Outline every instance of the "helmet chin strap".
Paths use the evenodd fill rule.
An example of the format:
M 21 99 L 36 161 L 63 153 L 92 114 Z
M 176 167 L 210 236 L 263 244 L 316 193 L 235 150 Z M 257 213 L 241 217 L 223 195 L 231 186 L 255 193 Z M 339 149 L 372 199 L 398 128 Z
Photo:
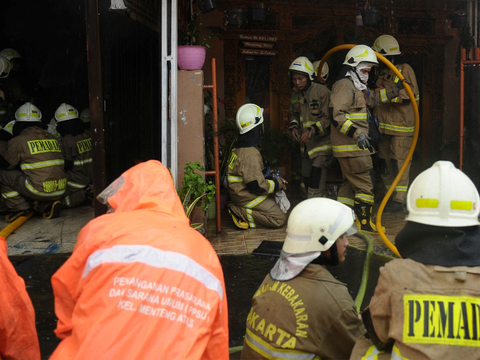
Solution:
M 338 252 L 336 242 L 330 247 L 330 257 L 326 257 L 324 252 L 317 258 L 310 263 L 315 264 L 324 265 L 335 266 L 339 264 Z

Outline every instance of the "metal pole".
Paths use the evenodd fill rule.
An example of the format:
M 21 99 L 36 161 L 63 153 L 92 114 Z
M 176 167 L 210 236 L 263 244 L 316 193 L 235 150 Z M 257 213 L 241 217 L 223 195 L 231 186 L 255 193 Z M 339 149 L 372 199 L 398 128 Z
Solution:
M 106 186 L 105 148 L 104 143 L 103 90 L 101 64 L 101 53 L 100 38 L 99 19 L 98 0 L 86 0 L 86 16 L 87 50 L 89 90 L 89 99 L 91 119 L 91 137 L 93 149 L 93 182 L 96 194 L 100 193 Z M 95 216 L 103 215 L 106 211 L 106 206 L 95 200 Z
M 170 66 L 171 81 L 170 85 L 171 89 L 170 96 L 171 131 L 171 165 L 170 163 L 175 185 L 178 178 L 178 154 L 177 147 L 178 143 L 177 126 L 177 80 L 178 76 L 177 63 L 177 31 L 178 26 L 177 11 L 177 0 L 171 0 L 171 53 L 169 57 L 171 68 Z
M 162 0 L 161 13 L 161 59 L 161 135 L 161 161 L 165 166 L 169 167 L 168 156 L 168 138 L 167 134 L 168 112 L 168 74 L 167 51 L 168 37 L 167 39 L 168 23 L 168 18 L 167 14 L 168 0 Z

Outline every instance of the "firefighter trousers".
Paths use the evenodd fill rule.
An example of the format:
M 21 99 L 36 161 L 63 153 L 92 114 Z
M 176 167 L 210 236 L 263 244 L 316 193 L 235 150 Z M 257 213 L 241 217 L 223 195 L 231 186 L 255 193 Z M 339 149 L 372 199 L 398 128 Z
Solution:
M 277 228 L 283 226 L 287 218 L 286 214 L 283 213 L 280 208 L 275 202 L 272 198 L 267 198 L 261 202 L 261 203 L 250 209 L 234 204 L 232 204 L 230 209 L 245 222 L 248 222 L 250 228 L 256 228 L 258 224 L 268 227 Z
M 338 201 L 352 208 L 354 207 L 355 202 L 361 202 L 372 205 L 374 200 L 373 189 L 373 164 L 371 156 L 362 156 L 358 157 L 338 157 L 337 159 L 340 165 L 342 172 L 343 182 L 338 192 L 337 201 Z
M 383 182 L 387 190 L 388 191 L 398 173 L 399 169 L 403 166 L 413 140 L 413 137 L 403 137 L 383 134 L 382 137 L 383 143 L 378 146 L 378 156 L 381 160 L 381 167 L 380 171 Z M 392 200 L 403 203 L 407 193 L 409 182 L 409 174 L 411 165 L 411 161 L 410 161 L 404 173 L 396 186 Z M 384 162 L 382 165 L 382 159 Z

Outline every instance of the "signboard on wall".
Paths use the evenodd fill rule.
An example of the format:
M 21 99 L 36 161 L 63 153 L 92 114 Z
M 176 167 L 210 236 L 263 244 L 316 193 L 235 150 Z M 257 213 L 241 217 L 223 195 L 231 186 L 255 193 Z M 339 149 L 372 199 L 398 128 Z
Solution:
M 258 35 L 250 35 L 240 34 L 239 37 L 239 39 L 244 40 L 270 42 L 277 42 L 278 38 L 270 36 Z
M 250 49 L 240 48 L 241 54 L 248 55 L 270 56 L 274 56 L 277 54 L 277 50 L 270 50 L 254 49 Z
M 253 42 L 243 41 L 243 46 L 247 48 L 252 48 L 267 49 L 271 49 L 274 47 L 274 43 L 255 42 Z

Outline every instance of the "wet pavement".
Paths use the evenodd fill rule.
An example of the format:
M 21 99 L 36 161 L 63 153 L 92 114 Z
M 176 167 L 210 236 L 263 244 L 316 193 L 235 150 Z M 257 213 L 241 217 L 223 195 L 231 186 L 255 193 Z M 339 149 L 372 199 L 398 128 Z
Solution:
M 42 359 L 48 359 L 59 342 L 53 331 L 56 327 L 56 317 L 54 311 L 54 302 L 50 279 L 55 272 L 68 258 L 68 254 L 48 254 L 40 256 L 36 255 L 12 256 L 10 258 L 18 273 L 25 281 L 30 296 L 36 312 L 36 324 L 41 347 Z M 254 293 L 274 264 L 277 258 L 272 256 L 260 256 L 244 255 L 238 256 L 222 255 L 220 259 L 224 272 L 229 311 L 230 347 L 242 346 L 245 332 L 245 323 L 251 304 L 251 299 Z M 354 299 L 359 288 L 362 274 L 365 251 L 353 248 L 349 248 L 346 262 L 329 270 L 341 281 L 347 283 L 349 291 Z M 379 267 L 391 259 L 383 256 L 374 254 L 371 258 L 369 280 L 364 301 L 364 307 L 369 302 L 379 275 Z M 232 359 L 238 356 L 232 355 Z

